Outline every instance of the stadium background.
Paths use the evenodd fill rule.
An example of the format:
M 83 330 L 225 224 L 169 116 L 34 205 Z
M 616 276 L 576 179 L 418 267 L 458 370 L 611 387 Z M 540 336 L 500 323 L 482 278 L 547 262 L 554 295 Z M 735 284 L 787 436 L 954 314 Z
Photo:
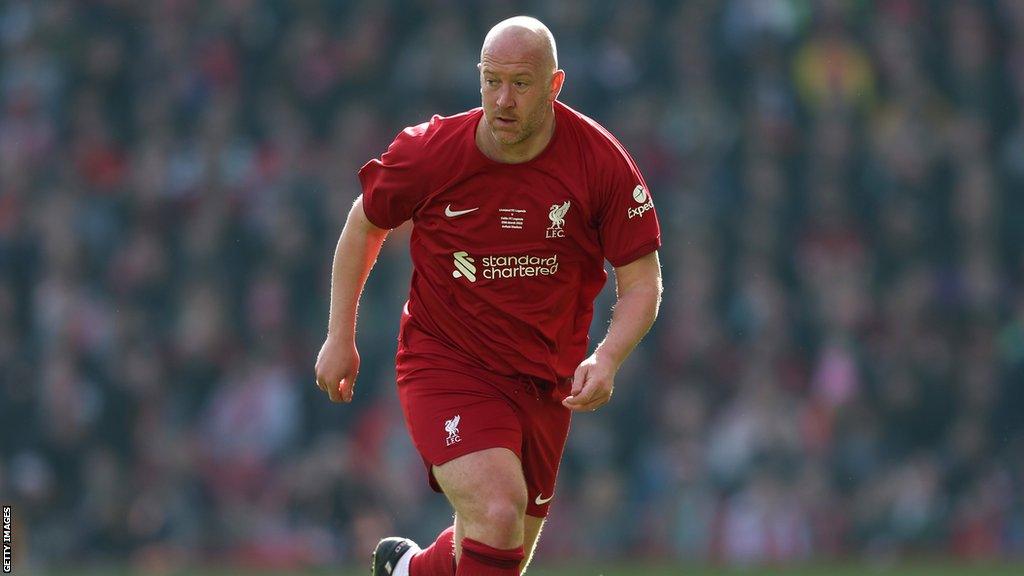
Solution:
M 341 568 L 362 570 L 378 536 L 397 532 L 428 541 L 446 521 L 446 503 L 427 489 L 395 404 L 392 363 L 398 315 L 409 275 L 405 229 L 391 235 L 362 300 L 359 342 L 364 362 L 354 405 L 331 406 L 313 384 L 312 366 L 326 326 L 330 257 L 348 207 L 359 191 L 354 171 L 405 126 L 479 104 L 475 65 L 486 28 L 510 14 L 536 14 L 552 27 L 567 80 L 561 99 L 606 124 L 631 150 L 655 194 L 664 234 L 665 298 L 659 323 L 620 373 L 612 405 L 575 419 L 553 510 L 533 572 L 565 564 L 677 566 L 895 565 L 923 557 L 936 564 L 1020 562 L 1024 546 L 1024 2 L 722 0 L 625 2 L 172 0 L 3 1 L 0 13 L 0 500 L 15 507 L 16 565 L 27 573 L 62 567 L 70 573 L 111 565 L 143 571 Z

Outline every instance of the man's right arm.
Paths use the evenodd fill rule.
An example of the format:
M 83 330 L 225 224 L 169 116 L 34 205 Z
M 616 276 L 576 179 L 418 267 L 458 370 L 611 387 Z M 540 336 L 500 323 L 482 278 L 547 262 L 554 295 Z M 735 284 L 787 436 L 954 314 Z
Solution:
M 354 203 L 338 241 L 333 261 L 328 332 L 316 362 L 316 380 L 318 387 L 327 392 L 332 402 L 351 402 L 360 361 L 355 342 L 355 334 L 358 300 L 370 271 L 375 262 L 388 230 L 377 227 L 366 218 L 361 195 Z

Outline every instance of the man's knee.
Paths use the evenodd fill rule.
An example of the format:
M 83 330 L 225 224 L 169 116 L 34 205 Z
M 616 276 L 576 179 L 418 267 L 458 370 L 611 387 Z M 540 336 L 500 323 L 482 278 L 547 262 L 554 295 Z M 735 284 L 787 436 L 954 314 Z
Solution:
M 487 501 L 475 506 L 467 513 L 458 513 L 466 526 L 466 535 L 482 541 L 487 544 L 501 548 L 511 548 L 523 544 L 525 508 L 525 497 L 521 502 L 518 498 L 498 497 L 492 495 Z
M 492 497 L 484 506 L 481 520 L 493 526 L 499 526 L 522 531 L 526 505 L 526 497 L 521 499 L 513 495 L 507 497 Z
M 434 468 L 435 477 L 450 500 L 466 530 L 466 535 L 493 546 L 508 548 L 522 544 L 527 496 L 526 486 L 518 456 L 505 449 L 489 449 L 462 457 Z
M 481 489 L 477 496 L 468 501 L 463 501 L 461 506 L 456 506 L 457 513 L 465 525 L 466 535 L 482 541 L 487 544 L 501 548 L 509 548 L 521 545 L 523 540 L 526 502 L 526 490 L 515 490 L 513 485 L 503 488 L 492 484 L 485 489 Z
M 508 486 L 505 490 L 492 485 L 482 489 L 470 499 L 462 498 L 461 507 L 459 502 L 455 503 L 457 512 L 468 520 L 475 523 L 484 523 L 494 526 L 515 526 L 522 530 L 525 516 L 526 502 L 526 493 L 522 490 L 516 490 L 514 486 Z

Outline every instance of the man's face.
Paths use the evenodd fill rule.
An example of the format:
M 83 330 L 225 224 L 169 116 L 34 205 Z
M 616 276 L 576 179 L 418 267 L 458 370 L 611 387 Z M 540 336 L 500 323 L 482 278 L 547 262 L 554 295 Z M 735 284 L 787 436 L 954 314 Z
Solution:
M 552 77 L 550 73 L 541 73 L 538 66 L 530 62 L 501 62 L 485 54 L 480 65 L 482 105 L 487 125 L 491 134 L 499 144 L 510 146 L 522 143 L 536 134 L 550 108 L 552 88 Z

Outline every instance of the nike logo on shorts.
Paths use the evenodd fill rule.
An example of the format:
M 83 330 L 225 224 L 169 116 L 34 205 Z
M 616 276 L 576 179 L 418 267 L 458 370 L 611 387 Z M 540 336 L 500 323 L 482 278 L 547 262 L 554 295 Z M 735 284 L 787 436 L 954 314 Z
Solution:
M 445 207 L 445 215 L 448 217 L 457 217 L 475 211 L 479 209 L 479 207 L 471 208 L 472 209 L 458 210 L 456 211 L 451 209 L 451 205 L 450 204 Z
M 535 500 L 535 504 L 539 506 L 547 503 L 551 501 L 553 497 L 553 495 L 546 498 L 542 498 L 540 494 L 538 494 Z

